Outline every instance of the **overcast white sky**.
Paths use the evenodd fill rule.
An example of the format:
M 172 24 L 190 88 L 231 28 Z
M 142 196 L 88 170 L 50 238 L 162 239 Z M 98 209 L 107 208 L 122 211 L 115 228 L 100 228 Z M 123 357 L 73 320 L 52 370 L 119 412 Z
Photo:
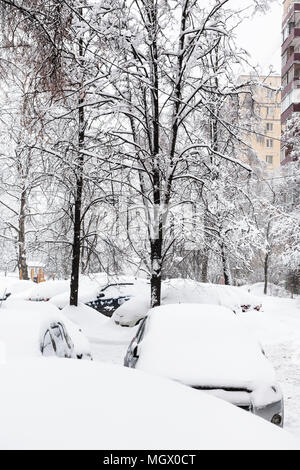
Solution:
M 238 30 L 238 36 L 240 45 L 250 53 L 252 58 L 251 63 L 260 66 L 263 74 L 269 73 L 269 68 L 271 64 L 276 72 L 280 74 L 281 70 L 281 34 L 282 12 L 283 11 L 282 2 L 278 0 L 278 3 L 275 1 L 270 10 L 265 14 L 256 14 L 253 18 L 242 23 Z

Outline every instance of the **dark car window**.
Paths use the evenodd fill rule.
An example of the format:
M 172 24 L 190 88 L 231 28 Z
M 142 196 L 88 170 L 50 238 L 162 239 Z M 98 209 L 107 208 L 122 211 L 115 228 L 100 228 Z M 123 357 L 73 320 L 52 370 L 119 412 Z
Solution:
M 141 342 L 144 336 L 146 327 L 147 317 L 145 317 L 140 324 L 139 328 L 136 335 L 136 342 L 139 343 Z
M 126 296 L 131 295 L 136 291 L 134 291 L 135 287 L 134 284 L 116 284 L 114 285 L 110 285 L 102 289 L 101 293 L 105 294 L 105 298 L 118 298 L 122 296 Z
M 55 341 L 56 345 L 56 355 L 59 357 L 69 357 L 70 353 L 70 349 L 66 341 L 64 333 L 62 328 L 61 325 L 57 324 L 52 324 L 51 327 L 51 331 Z
M 61 328 L 62 335 L 69 349 L 72 349 L 74 346 L 70 337 L 65 327 L 62 323 L 58 323 L 60 330 Z
M 65 357 L 71 358 L 73 351 L 73 344 L 63 324 L 59 323 L 51 323 L 51 324 L 45 333 L 40 347 L 41 351 L 44 356 L 56 356 L 64 358 Z
M 41 351 L 44 356 L 55 356 L 56 354 L 56 344 L 54 340 L 51 336 L 49 329 L 48 329 L 45 334 L 41 345 Z
M 57 324 L 52 324 L 51 326 L 51 330 L 54 337 L 56 340 L 56 338 L 60 340 L 61 341 L 63 341 L 63 336 L 62 331 L 59 325 Z

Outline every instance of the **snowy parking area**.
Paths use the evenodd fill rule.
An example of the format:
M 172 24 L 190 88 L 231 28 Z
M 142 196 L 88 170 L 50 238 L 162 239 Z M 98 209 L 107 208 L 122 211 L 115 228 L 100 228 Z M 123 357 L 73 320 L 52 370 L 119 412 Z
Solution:
M 295 300 L 270 297 L 262 298 L 264 307 L 261 312 L 252 312 L 241 314 L 241 318 L 256 335 L 260 340 L 268 357 L 275 367 L 277 374 L 278 381 L 282 388 L 285 400 L 285 428 L 300 438 L 300 324 L 300 305 L 299 300 Z M 92 350 L 96 361 L 106 362 L 116 364 L 122 364 L 125 353 L 128 345 L 135 333 L 136 329 L 118 327 L 122 333 L 120 341 L 115 328 L 111 328 L 111 340 L 108 338 L 94 338 L 91 342 Z
M 275 367 L 279 384 L 281 385 L 283 391 L 285 402 L 285 428 L 300 438 L 300 329 L 300 304 L 299 300 L 286 299 L 271 297 L 264 298 L 264 307 L 262 312 L 249 314 L 245 319 L 255 330 L 257 335 L 261 340 L 267 355 Z
M 112 342 L 106 342 L 102 340 L 96 341 L 94 339 L 91 343 L 94 360 L 102 362 L 106 362 L 116 364 L 123 364 L 123 360 L 130 340 L 126 344 L 122 343 L 120 344 Z

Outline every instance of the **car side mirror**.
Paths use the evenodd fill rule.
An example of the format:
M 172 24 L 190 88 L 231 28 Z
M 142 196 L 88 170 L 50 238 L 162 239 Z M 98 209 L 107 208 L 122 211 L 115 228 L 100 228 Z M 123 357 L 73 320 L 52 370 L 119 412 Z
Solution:
M 99 298 L 101 298 L 105 297 L 105 294 L 104 293 L 100 293 L 96 296 Z

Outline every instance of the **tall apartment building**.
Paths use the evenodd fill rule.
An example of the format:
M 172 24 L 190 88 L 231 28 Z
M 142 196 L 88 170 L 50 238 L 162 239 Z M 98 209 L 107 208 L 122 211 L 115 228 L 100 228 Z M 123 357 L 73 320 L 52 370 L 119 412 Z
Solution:
M 282 111 L 281 120 L 283 131 L 287 121 L 294 112 L 300 112 L 300 1 L 284 0 L 283 4 L 284 8 L 283 14 L 282 33 Z M 282 164 L 286 163 L 289 159 L 288 152 L 283 151 L 281 157 Z
M 252 89 L 255 109 L 255 114 L 258 119 L 257 123 L 258 133 L 250 133 L 244 137 L 250 147 L 254 150 L 259 158 L 266 163 L 268 171 L 277 169 L 280 165 L 281 139 L 281 92 L 279 91 L 281 86 L 281 77 L 278 75 L 271 75 L 269 76 L 263 76 L 259 77 L 259 82 L 266 86 L 259 85 Z M 252 77 L 244 75 L 239 78 L 243 82 L 247 82 Z

